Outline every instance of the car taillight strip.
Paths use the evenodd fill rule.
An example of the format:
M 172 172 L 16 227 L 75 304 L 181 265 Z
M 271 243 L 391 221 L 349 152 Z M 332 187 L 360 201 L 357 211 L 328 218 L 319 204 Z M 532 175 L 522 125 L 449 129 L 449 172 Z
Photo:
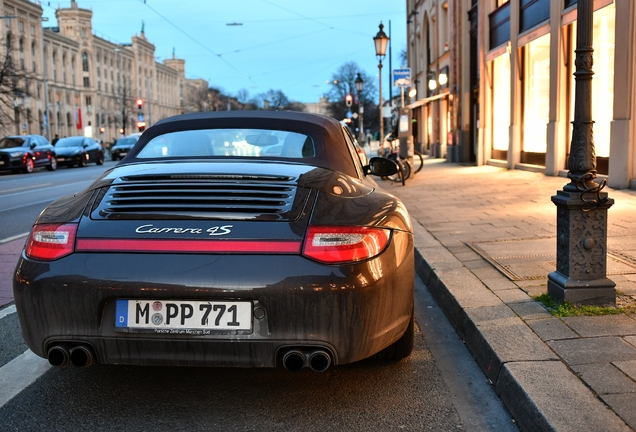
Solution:
M 173 240 L 167 239 L 77 239 L 76 251 L 91 252 L 157 252 L 190 253 L 196 252 L 211 253 L 300 253 L 301 241 L 272 241 L 250 240 L 185 240 L 177 239 Z
M 30 235 L 25 249 L 25 253 L 29 258 L 46 261 L 52 261 L 73 253 L 77 225 L 71 224 L 45 224 L 35 226 Z
M 365 260 L 379 255 L 387 246 L 390 238 L 390 230 L 382 228 L 370 227 L 342 226 L 309 226 L 307 236 L 303 249 L 303 255 L 314 260 L 330 264 L 341 264 Z

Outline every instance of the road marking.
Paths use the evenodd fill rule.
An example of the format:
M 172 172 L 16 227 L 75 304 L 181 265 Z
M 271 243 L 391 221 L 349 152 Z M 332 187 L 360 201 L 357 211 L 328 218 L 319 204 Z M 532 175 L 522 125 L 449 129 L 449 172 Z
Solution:
M 20 234 L 10 237 L 0 240 L 0 244 L 3 244 L 11 241 L 16 240 L 23 237 L 25 237 L 30 233 L 26 232 L 28 233 L 24 233 Z
M 37 190 L 42 187 L 52 185 L 52 183 L 46 183 L 44 184 L 31 186 L 27 186 L 19 188 L 9 189 L 2 192 L 4 193 L 22 191 L 31 189 L 33 190 Z
M 23 390 L 34 382 L 52 367 L 47 360 L 36 356 L 32 351 L 28 350 L 0 368 L 0 388 L 3 390 L 0 393 L 0 408 Z
M 0 212 L 10 211 L 26 207 L 28 207 L 40 204 L 49 203 L 53 202 L 56 199 L 46 199 L 48 200 L 44 200 L 35 202 L 30 202 L 30 203 L 5 209 L 4 210 L 0 210 Z
M 0 319 L 1 319 L 11 314 L 16 312 L 16 306 L 14 305 L 12 305 L 4 309 L 0 310 Z

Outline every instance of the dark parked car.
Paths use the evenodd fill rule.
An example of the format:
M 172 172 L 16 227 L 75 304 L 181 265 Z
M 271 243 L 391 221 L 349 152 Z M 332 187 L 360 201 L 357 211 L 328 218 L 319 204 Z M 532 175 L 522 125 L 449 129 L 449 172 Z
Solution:
M 0 170 L 11 170 L 15 173 L 21 172 L 30 173 L 37 167 L 45 167 L 51 171 L 57 169 L 56 153 L 55 149 L 44 136 L 37 135 L 18 135 L 14 136 L 6 136 L 0 140 Z
M 77 165 L 84 168 L 88 163 L 95 163 L 101 166 L 104 162 L 104 155 L 103 150 L 100 144 L 94 140 L 87 137 L 77 136 L 75 137 L 69 137 L 58 140 L 55 146 L 58 164 L 65 164 L 70 167 Z
M 294 371 L 306 367 L 317 371 L 371 357 L 402 359 L 412 352 L 414 332 L 414 254 L 411 221 L 405 206 L 394 196 L 379 190 L 371 175 L 395 175 L 397 165 L 384 158 L 371 158 L 367 167 L 361 164 L 351 135 L 333 118 L 305 113 L 260 111 L 234 111 L 190 114 L 166 119 L 147 129 L 129 154 L 83 192 L 55 201 L 40 214 L 33 227 L 14 274 L 14 294 L 23 336 L 30 349 L 56 366 L 100 364 L 281 367 Z
M 115 145 L 111 149 L 111 160 L 115 161 L 123 159 L 136 143 L 139 138 L 139 135 L 131 135 L 129 136 L 123 137 L 116 141 Z

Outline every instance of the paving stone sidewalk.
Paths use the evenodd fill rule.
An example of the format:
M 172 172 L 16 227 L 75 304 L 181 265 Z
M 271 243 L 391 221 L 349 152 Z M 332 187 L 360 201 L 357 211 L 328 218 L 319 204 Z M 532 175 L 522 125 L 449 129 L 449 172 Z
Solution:
M 636 430 L 636 315 L 623 314 L 587 317 L 555 318 L 531 296 L 547 292 L 547 274 L 555 270 L 556 238 L 556 208 L 550 198 L 569 181 L 563 177 L 548 177 L 543 174 L 488 166 L 478 167 L 447 163 L 443 160 L 426 159 L 424 169 L 406 182 L 406 186 L 379 180 L 380 187 L 400 197 L 406 204 L 415 222 L 417 272 L 438 301 L 490 381 L 523 430 L 592 431 Z M 636 299 L 636 192 L 605 189 L 616 204 L 608 210 L 608 277 L 615 282 L 621 299 L 628 303 Z

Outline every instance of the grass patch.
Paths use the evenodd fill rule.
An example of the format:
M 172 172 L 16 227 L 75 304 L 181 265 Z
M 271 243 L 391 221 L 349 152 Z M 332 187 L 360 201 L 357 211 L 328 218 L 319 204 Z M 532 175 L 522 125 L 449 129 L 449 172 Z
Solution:
M 628 307 L 605 307 L 586 305 L 577 306 L 567 302 L 562 303 L 558 303 L 553 300 L 548 293 L 545 293 L 534 297 L 533 298 L 543 304 L 553 316 L 557 317 L 588 316 L 613 315 L 624 313 L 636 313 L 636 309 L 632 306 Z

